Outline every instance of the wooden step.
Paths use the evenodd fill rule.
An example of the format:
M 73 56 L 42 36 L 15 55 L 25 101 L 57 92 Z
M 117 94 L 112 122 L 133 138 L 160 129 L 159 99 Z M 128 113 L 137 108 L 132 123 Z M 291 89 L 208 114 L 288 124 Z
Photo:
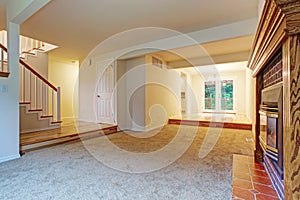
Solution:
M 6 78 L 11 74 L 8 72 L 0 72 L 0 77 L 6 77 Z
M 28 152 L 34 150 L 62 144 L 77 141 L 90 139 L 95 138 L 101 136 L 112 134 L 117 132 L 117 126 L 112 126 L 106 128 L 95 130 L 88 131 L 81 133 L 77 133 L 59 134 L 55 133 L 58 131 L 53 130 L 51 135 L 51 131 L 46 131 L 44 136 L 41 132 L 22 134 L 21 137 L 21 145 L 20 143 L 22 153 Z
M 50 115 L 46 116 L 40 116 L 40 118 L 52 118 L 53 116 L 54 115 Z
M 33 50 L 35 50 L 39 51 L 44 52 L 45 50 L 41 48 L 33 48 Z
M 62 121 L 52 121 L 51 124 L 58 124 L 62 123 Z
M 36 54 L 29 51 L 23 51 L 22 54 L 34 55 Z
M 35 112 L 44 111 L 42 109 L 29 109 L 28 112 Z
M 252 130 L 252 124 L 250 123 L 246 123 L 228 122 L 217 122 L 211 121 L 195 120 L 177 119 L 169 119 L 169 124 L 185 125 L 196 126 L 206 127 L 221 128 L 227 128 L 245 130 Z
M 30 102 L 19 102 L 20 105 L 24 105 L 31 104 Z

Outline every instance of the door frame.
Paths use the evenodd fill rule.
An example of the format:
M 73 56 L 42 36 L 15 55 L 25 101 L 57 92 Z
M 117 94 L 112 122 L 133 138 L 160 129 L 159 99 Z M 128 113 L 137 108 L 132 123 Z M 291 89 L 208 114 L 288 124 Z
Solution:
M 109 63 L 107 64 L 109 65 L 105 65 L 105 68 L 102 73 L 106 70 L 107 67 L 112 65 L 113 67 L 113 89 L 114 87 L 112 94 L 112 100 L 111 104 L 113 105 L 112 108 L 112 120 L 113 120 L 112 124 L 117 124 L 117 117 L 116 113 L 117 109 L 117 100 L 116 102 L 117 94 L 116 83 L 117 79 L 116 62 L 114 59 L 108 59 L 104 60 L 100 60 L 95 62 L 96 64 L 96 70 L 97 76 L 98 76 L 100 70 L 99 69 L 98 63 L 105 62 Z M 96 104 L 96 122 L 99 123 L 108 123 L 106 122 L 102 122 L 99 118 L 99 108 L 98 110 L 99 105 L 98 101 L 99 101 L 98 95 L 98 91 L 100 83 L 100 78 L 101 77 L 97 77 L 96 94 L 95 92 Z

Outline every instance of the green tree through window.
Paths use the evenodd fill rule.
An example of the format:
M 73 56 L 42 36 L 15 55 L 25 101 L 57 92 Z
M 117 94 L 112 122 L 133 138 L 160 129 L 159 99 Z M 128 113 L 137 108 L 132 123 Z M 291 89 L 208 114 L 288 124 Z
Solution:
M 205 109 L 208 110 L 215 110 L 216 108 L 216 83 L 213 81 L 209 82 L 205 82 Z
M 233 81 L 231 80 L 225 80 L 221 81 L 221 110 L 233 110 Z
M 215 110 L 219 109 L 224 110 L 233 110 L 234 106 L 233 97 L 233 80 L 224 80 L 219 82 L 216 84 L 218 82 L 212 81 L 205 82 L 205 110 Z

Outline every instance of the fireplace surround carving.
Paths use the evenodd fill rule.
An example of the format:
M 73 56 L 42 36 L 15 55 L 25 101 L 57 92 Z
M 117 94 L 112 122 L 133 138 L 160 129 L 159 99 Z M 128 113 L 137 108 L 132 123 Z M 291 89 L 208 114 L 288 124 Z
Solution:
M 283 105 L 282 109 L 283 137 L 283 148 L 284 158 L 283 162 L 284 190 L 283 185 L 275 182 L 275 187 L 282 198 L 289 200 L 300 199 L 300 111 L 300 22 L 300 0 L 266 0 L 264 8 L 257 31 L 248 64 L 248 67 L 253 71 L 253 75 L 256 79 L 256 110 L 255 133 L 256 144 L 255 157 L 257 161 L 262 161 L 264 150 L 260 142 L 261 133 L 260 131 L 264 124 L 260 124 L 260 106 L 262 102 L 262 91 L 264 88 L 264 83 L 263 72 L 270 61 L 276 57 L 276 52 L 281 51 L 282 55 L 282 83 Z M 264 162 L 267 168 L 274 171 L 270 157 L 266 156 Z

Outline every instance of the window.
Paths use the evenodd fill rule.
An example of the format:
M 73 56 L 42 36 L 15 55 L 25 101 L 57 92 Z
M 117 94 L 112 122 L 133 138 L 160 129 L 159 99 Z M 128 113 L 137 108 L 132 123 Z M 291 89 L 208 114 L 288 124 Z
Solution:
M 221 82 L 221 110 L 233 110 L 233 80 L 224 80 L 222 81 Z
M 204 99 L 205 105 L 205 110 L 210 111 L 214 111 L 218 110 L 225 111 L 230 111 L 234 110 L 234 105 L 233 84 L 233 80 L 223 80 L 218 82 L 216 81 L 209 81 L 205 82 L 205 89 L 204 87 L 205 93 L 205 101 Z
M 205 82 L 205 109 L 208 110 L 215 110 L 216 108 L 216 83 L 213 81 L 209 82 Z

